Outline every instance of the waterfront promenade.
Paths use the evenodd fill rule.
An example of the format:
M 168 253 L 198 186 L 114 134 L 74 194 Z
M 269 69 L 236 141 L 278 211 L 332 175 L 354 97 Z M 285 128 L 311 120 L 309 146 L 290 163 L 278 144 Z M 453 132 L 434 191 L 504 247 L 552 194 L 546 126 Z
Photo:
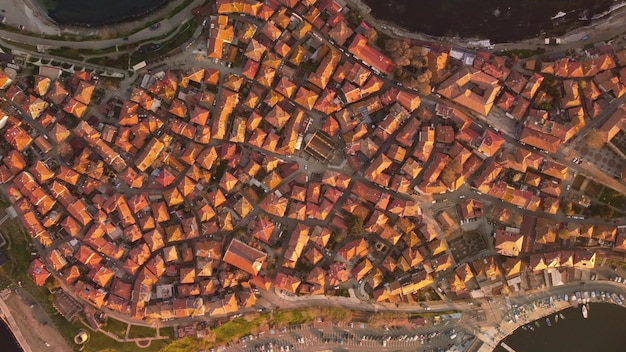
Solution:
M 17 323 L 11 314 L 9 309 L 1 296 L 0 298 L 0 316 L 6 323 L 10 329 L 24 352 L 32 352 L 32 350 L 26 339 L 23 335 L 17 324 Z

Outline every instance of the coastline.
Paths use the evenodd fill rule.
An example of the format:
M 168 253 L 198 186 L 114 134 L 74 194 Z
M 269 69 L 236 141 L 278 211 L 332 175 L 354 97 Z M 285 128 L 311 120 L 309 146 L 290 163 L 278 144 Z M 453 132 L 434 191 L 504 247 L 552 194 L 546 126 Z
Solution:
M 17 293 L 8 289 L 4 289 L 0 294 L 0 308 L 4 314 L 8 321 L 8 327 L 12 332 L 24 352 L 40 351 L 55 352 L 63 352 L 72 351 L 71 347 L 58 330 L 56 326 L 46 312 L 29 293 L 23 290 L 18 290 Z
M 139 21 L 149 17 L 152 13 L 156 12 L 173 2 L 182 2 L 185 0 L 159 0 L 160 2 L 158 5 L 150 7 L 142 12 L 124 16 L 114 20 L 106 20 L 98 24 L 84 23 L 74 23 L 70 21 L 66 22 L 63 22 L 53 16 L 41 5 L 40 9 L 46 17 L 59 26 L 64 26 L 94 29 L 121 24 L 128 22 Z M 33 0 L 34 2 L 38 2 L 38 0 Z
M 185 0 L 176 0 L 170 1 L 158 7 L 142 16 L 135 16 L 126 20 L 95 27 L 91 27 L 74 25 L 63 25 L 56 22 L 47 14 L 47 10 L 36 0 L 7 0 L 7 4 L 3 5 L 5 20 L 4 24 L 16 28 L 23 26 L 23 31 L 39 34 L 59 36 L 67 35 L 96 36 L 105 39 L 126 35 L 136 29 L 151 21 L 166 20 L 173 14 L 173 11 Z
M 498 326 L 498 328 L 492 327 L 480 332 L 476 332 L 476 337 L 484 343 L 476 352 L 493 352 L 506 338 L 514 333 L 519 328 L 530 323 L 558 313 L 568 308 L 575 307 L 569 301 L 558 301 L 554 302 L 554 307 L 541 308 L 537 308 L 533 311 L 527 312 L 525 319 L 518 318 L 517 322 L 512 321 L 510 322 L 502 321 Z
M 17 323 L 11 313 L 8 307 L 4 301 L 4 298 L 0 297 L 0 318 L 5 322 L 7 326 L 11 331 L 14 337 L 18 344 L 21 348 L 23 352 L 32 352 L 31 348 L 21 331 Z
M 393 22 L 377 18 L 371 13 L 371 8 L 361 0 L 345 0 L 349 5 L 356 8 L 363 17 L 363 19 L 375 27 L 380 31 L 387 32 L 402 38 L 424 41 L 435 41 L 445 44 L 450 44 L 461 47 L 475 47 L 474 44 L 487 39 L 476 37 L 445 37 L 413 32 Z M 610 11 L 603 13 L 600 18 L 592 19 L 591 24 L 578 26 L 572 29 L 560 36 L 565 44 L 575 41 L 579 41 L 583 36 L 589 36 L 589 42 L 609 39 L 615 35 L 615 33 L 604 39 L 597 39 L 601 33 L 616 32 L 623 33 L 626 29 L 623 24 L 626 19 L 626 0 L 613 6 Z M 494 44 L 494 50 L 505 49 L 508 47 L 525 47 L 533 45 L 544 46 L 544 36 L 538 35 L 533 38 Z M 596 39 L 591 40 L 592 32 Z M 559 48 L 558 45 L 553 48 Z

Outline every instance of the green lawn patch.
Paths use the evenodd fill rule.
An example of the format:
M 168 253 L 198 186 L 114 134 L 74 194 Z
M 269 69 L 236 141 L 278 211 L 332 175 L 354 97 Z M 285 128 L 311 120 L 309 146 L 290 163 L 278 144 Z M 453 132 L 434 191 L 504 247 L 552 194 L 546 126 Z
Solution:
M 160 351 L 170 343 L 173 341 L 169 339 L 165 340 L 153 340 L 147 348 L 140 348 L 133 342 L 118 342 L 101 333 L 89 330 L 90 338 L 83 350 L 85 352 L 135 352 L 139 351 L 152 352 L 156 352 Z M 81 325 L 83 324 L 77 323 Z
M 37 47 L 32 45 L 22 43 L 13 41 L 7 39 L 3 39 L 1 40 L 8 44 L 25 50 L 33 52 L 37 52 Z
M 497 52 L 496 55 L 500 56 L 504 56 L 513 59 L 517 58 L 519 59 L 523 59 L 538 55 L 544 54 L 546 49 L 539 47 L 535 50 L 529 49 L 516 49 L 504 51 Z
M 131 325 L 131 326 L 128 337 L 132 339 L 133 338 L 138 338 L 155 337 L 156 335 L 156 329 L 150 327 L 134 325 Z
M 243 318 L 237 318 L 224 323 L 217 327 L 212 330 L 215 336 L 215 340 L 217 344 L 221 344 L 226 343 L 244 336 L 251 334 L 255 329 L 259 327 L 261 323 L 265 320 L 262 316 L 260 316 L 250 321 Z
M 295 309 L 293 310 L 279 310 L 274 312 L 271 322 L 276 325 L 281 326 L 293 325 L 302 324 L 314 321 L 317 316 L 316 312 L 315 312 L 310 309 Z
M 213 344 L 205 340 L 196 339 L 196 338 L 185 337 L 174 341 L 159 351 L 162 352 L 179 352 L 200 351 L 211 347 Z M 140 351 L 138 348 L 136 351 Z M 155 343 L 153 340 L 153 344 Z
M 59 47 L 61 48 L 57 48 L 49 50 L 49 53 L 52 55 L 64 57 L 77 60 L 83 60 L 83 57 L 78 49 L 66 47 Z
M 106 323 L 107 324 L 101 328 L 104 330 L 110 332 L 114 334 L 120 338 L 125 338 L 128 325 L 128 324 L 115 319 L 109 318 Z
M 30 280 L 27 275 L 26 271 L 33 259 L 31 255 L 31 240 L 17 219 L 8 219 L 0 228 L 7 242 L 7 246 L 3 248 L 4 252 L 7 257 L 8 261 L 2 268 L 2 271 L 9 277 L 11 277 L 17 280 Z
M 612 206 L 619 209 L 625 209 L 626 201 L 626 197 L 622 194 L 608 187 L 604 187 L 601 193 L 600 192 L 599 200 L 604 203 Z
M 614 207 L 600 203 L 594 202 L 589 206 L 583 210 L 583 215 L 593 217 L 595 218 L 610 219 L 622 217 L 624 215 L 622 212 L 616 211 Z
M 107 56 L 87 59 L 87 62 L 90 63 L 101 66 L 117 68 L 125 70 L 129 68 L 128 65 L 128 54 L 124 53 L 116 57 L 109 57 Z

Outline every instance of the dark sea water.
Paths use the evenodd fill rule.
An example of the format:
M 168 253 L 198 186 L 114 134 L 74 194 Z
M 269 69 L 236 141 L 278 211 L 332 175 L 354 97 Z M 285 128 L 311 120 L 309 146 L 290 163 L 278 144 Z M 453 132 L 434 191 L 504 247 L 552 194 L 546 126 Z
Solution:
M 591 303 L 588 318 L 583 319 L 580 308 L 570 308 L 561 312 L 567 318 L 555 324 L 554 314 L 550 316 L 552 326 L 548 327 L 544 318 L 540 319 L 541 328 L 535 327 L 535 331 L 525 330 L 519 328 L 503 341 L 517 352 L 626 352 L 626 309 L 612 304 L 596 303 Z M 499 347 L 493 352 L 506 352 L 505 348 Z
M 558 34 L 577 26 L 588 24 L 590 22 L 578 19 L 585 16 L 591 18 L 608 10 L 613 2 L 612 0 L 363 0 L 372 10 L 373 16 L 396 24 L 411 31 L 437 36 L 477 37 L 491 39 L 494 43 L 520 40 L 534 37 L 544 32 Z M 558 20 L 550 20 L 561 11 L 568 14 Z
M 3 320 L 0 320 L 0 351 L 5 352 L 22 352 L 21 348 L 16 341 L 11 331 L 8 327 Z
M 181 2 L 181 0 L 38 0 L 48 8 L 48 15 L 56 22 L 64 25 L 99 26 L 141 17 L 171 1 L 176 1 Z

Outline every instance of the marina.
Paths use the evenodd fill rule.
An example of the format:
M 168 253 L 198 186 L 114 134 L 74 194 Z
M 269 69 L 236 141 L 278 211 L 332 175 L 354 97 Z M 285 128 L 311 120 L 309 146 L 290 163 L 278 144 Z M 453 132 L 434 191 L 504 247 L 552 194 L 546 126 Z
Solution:
M 612 352 L 623 352 L 623 343 L 619 326 L 626 317 L 626 309 L 622 306 L 626 301 L 620 298 L 620 294 L 602 291 L 581 291 L 566 295 L 555 296 L 532 302 L 523 306 L 513 308 L 511 312 L 512 316 L 509 324 L 513 324 L 513 317 L 517 314 L 519 327 L 508 336 L 503 339 L 493 352 L 518 351 L 549 352 L 558 351 L 584 351 L 595 348 L 593 342 L 597 345 L 602 340 L 603 351 Z M 593 304 L 594 314 L 590 313 Z M 541 323 L 540 318 L 544 320 L 545 324 Z M 506 326 L 501 327 L 507 331 Z

